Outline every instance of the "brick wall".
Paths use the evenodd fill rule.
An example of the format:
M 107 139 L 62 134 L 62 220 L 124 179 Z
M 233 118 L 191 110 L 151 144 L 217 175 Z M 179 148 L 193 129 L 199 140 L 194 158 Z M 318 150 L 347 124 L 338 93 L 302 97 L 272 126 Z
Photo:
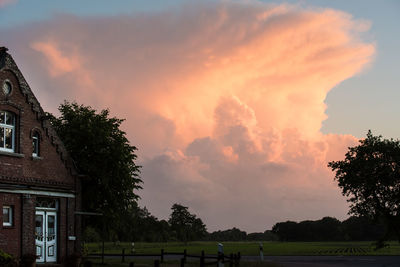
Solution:
M 38 118 L 38 114 L 27 101 L 20 88 L 19 83 L 15 75 L 10 70 L 0 70 L 0 86 L 6 80 L 12 84 L 13 89 L 10 95 L 7 96 L 0 90 L 0 110 L 13 112 L 17 116 L 16 120 L 15 149 L 16 155 L 12 156 L 8 155 L 0 154 L 0 175 L 11 177 L 38 178 L 38 179 L 56 182 L 71 184 L 73 189 L 74 181 L 69 171 L 66 167 L 58 146 L 53 141 L 55 137 L 48 135 L 48 130 L 43 125 L 42 121 Z M 40 134 L 40 158 L 32 158 L 33 149 L 32 142 L 32 134 L 34 130 Z
M 35 231 L 34 226 L 35 228 L 35 202 L 36 198 L 34 195 L 24 194 L 22 196 L 22 255 L 27 254 L 35 254 L 35 237 L 34 235 Z
M 13 207 L 13 221 L 12 226 L 3 226 L 3 218 L 1 215 L 0 222 L 0 229 L 1 227 L 0 236 L 0 249 L 7 251 L 12 254 L 19 256 L 21 251 L 21 242 L 20 238 L 21 234 L 21 199 L 20 195 L 14 194 L 0 194 L 0 205 L 1 209 L 4 205 Z
M 0 185 L 13 185 L 38 186 L 49 191 L 62 189 L 66 192 L 74 192 L 80 189 L 80 182 L 75 174 L 72 162 L 68 157 L 64 147 L 47 120 L 44 112 L 10 55 L 4 52 L 4 49 L 0 48 L 0 111 L 8 111 L 16 114 L 15 137 L 15 146 L 14 153 L 6 153 L 0 150 Z M 15 209 L 14 215 L 15 223 L 13 227 L 5 228 L 0 225 L 0 248 L 17 256 L 35 253 L 34 229 L 35 225 L 35 195 L 0 193 L 0 205 L 13 205 Z M 80 241 L 80 227 L 75 228 L 76 223 L 74 211 L 80 209 L 80 192 L 76 192 L 77 199 L 58 198 L 59 203 L 58 222 L 58 253 L 59 259 L 63 259 L 74 251 L 77 241 L 68 241 L 68 235 L 75 235 Z M 39 157 L 32 157 L 33 148 L 32 143 L 32 134 L 36 131 L 40 136 L 40 152 Z M 8 95 L 4 94 L 2 88 L 4 81 L 11 82 L 13 91 Z

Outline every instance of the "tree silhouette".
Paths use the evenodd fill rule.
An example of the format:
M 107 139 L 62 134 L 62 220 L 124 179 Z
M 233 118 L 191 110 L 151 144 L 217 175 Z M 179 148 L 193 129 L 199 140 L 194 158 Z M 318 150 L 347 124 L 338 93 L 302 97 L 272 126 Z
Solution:
M 383 139 L 382 136 L 375 136 L 369 131 L 366 138 L 360 141 L 360 145 L 354 147 L 350 147 L 348 151 L 345 155 L 345 159 L 341 161 L 335 161 L 329 162 L 328 166 L 334 171 L 336 171 L 335 178 L 338 182 L 344 196 L 349 197 L 348 201 L 351 202 L 349 214 L 361 216 L 366 216 L 372 218 L 376 221 L 382 221 L 385 226 L 385 234 L 377 241 L 377 248 L 383 247 L 386 240 L 393 234 L 400 240 L 400 144 L 399 140 L 387 139 Z
M 170 216 L 169 223 L 172 230 L 175 234 L 178 240 L 186 242 L 193 240 L 198 240 L 205 236 L 207 232 L 205 225 L 200 218 L 196 218 L 196 215 L 192 214 L 188 211 L 188 207 L 179 204 L 175 204 L 171 207 L 172 212 Z

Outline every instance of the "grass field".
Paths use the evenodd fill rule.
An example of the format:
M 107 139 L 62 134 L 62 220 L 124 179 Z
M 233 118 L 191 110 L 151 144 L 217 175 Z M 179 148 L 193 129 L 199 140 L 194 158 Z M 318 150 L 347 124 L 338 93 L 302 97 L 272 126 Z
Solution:
M 281 266 L 274 263 L 266 261 L 262 262 L 245 262 L 241 261 L 241 266 L 252 267 L 277 267 Z M 129 265 L 129 261 L 125 262 L 126 263 L 121 263 L 121 260 L 115 260 L 117 259 L 111 260 L 109 259 L 105 261 L 105 265 L 116 267 L 128 267 Z M 135 267 L 153 267 L 154 265 L 154 261 L 150 260 L 135 260 Z M 166 262 L 160 264 L 160 267 L 179 267 L 181 266 L 179 261 L 164 261 Z M 199 265 L 199 261 L 194 261 L 189 260 L 185 263 L 185 267 L 198 267 Z M 103 265 L 102 265 L 100 260 L 96 260 L 98 261 L 92 261 L 95 267 L 96 266 L 105 266 Z M 211 265 L 214 266 L 216 265 Z
M 364 241 L 362 242 L 263 242 L 264 255 L 400 255 L 400 244 L 397 242 L 390 242 L 388 247 L 375 251 L 373 242 Z M 135 243 L 135 254 L 160 254 L 161 248 L 166 252 L 182 252 L 185 248 L 188 254 L 200 255 L 202 250 L 207 254 L 217 254 L 217 242 L 190 242 L 186 245 L 178 242 L 169 242 L 165 243 Z M 259 242 L 223 242 L 225 255 L 239 252 L 243 255 L 259 255 Z M 131 253 L 131 243 L 125 243 L 115 244 L 108 241 L 105 245 L 105 253 L 121 253 L 124 248 L 126 254 Z M 101 253 L 101 243 L 87 243 L 85 246 L 87 253 Z

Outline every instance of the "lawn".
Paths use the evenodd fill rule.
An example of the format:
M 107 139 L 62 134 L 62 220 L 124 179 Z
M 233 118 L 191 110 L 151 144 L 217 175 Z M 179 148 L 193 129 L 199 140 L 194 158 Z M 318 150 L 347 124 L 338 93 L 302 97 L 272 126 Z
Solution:
M 361 242 L 263 242 L 264 255 L 400 255 L 400 246 L 398 242 L 390 242 L 388 247 L 375 251 L 372 241 L 365 241 Z M 162 248 L 166 252 L 182 253 L 185 248 L 189 255 L 200 255 L 202 250 L 207 254 L 217 254 L 217 242 L 190 242 L 186 245 L 179 242 L 155 243 L 138 243 L 134 246 L 136 254 L 160 254 Z M 259 242 L 223 242 L 225 255 L 239 252 L 243 255 L 259 255 Z M 118 244 L 108 241 L 105 245 L 105 253 L 121 253 L 124 248 L 126 254 L 131 254 L 131 243 L 122 243 Z M 95 253 L 101 253 L 101 243 L 88 243 L 84 245 L 88 254 Z
M 266 261 L 262 262 L 258 261 L 249 262 L 245 262 L 241 261 L 241 266 L 252 267 L 279 267 L 280 265 L 270 262 Z M 130 261 L 125 261 L 127 262 L 123 263 L 119 260 L 114 259 L 108 259 L 105 261 L 105 265 L 116 267 L 128 267 Z M 134 266 L 137 267 L 153 267 L 154 265 L 154 260 L 134 260 L 135 264 Z M 170 260 L 160 264 L 160 267 L 179 267 L 181 266 L 179 261 L 173 261 Z M 199 265 L 199 261 L 193 260 L 188 260 L 186 264 L 185 262 L 185 267 L 198 267 Z M 92 259 L 93 266 L 105 266 L 103 265 L 102 265 L 100 260 L 97 260 L 93 261 Z M 210 266 L 214 266 L 216 265 L 212 265 Z M 225 265 L 228 266 L 230 265 Z

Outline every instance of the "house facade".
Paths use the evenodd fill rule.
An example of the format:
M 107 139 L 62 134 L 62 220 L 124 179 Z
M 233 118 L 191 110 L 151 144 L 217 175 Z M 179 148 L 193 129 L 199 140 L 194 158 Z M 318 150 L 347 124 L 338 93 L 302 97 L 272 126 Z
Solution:
M 80 250 L 80 218 L 78 214 L 80 210 L 80 181 L 73 164 L 62 142 L 57 136 L 39 103 L 11 56 L 4 47 L 0 47 L 0 207 L 2 207 L 3 215 L 0 220 L 0 249 L 17 257 L 29 254 L 37 254 L 37 262 L 46 263 L 63 263 L 75 251 Z

